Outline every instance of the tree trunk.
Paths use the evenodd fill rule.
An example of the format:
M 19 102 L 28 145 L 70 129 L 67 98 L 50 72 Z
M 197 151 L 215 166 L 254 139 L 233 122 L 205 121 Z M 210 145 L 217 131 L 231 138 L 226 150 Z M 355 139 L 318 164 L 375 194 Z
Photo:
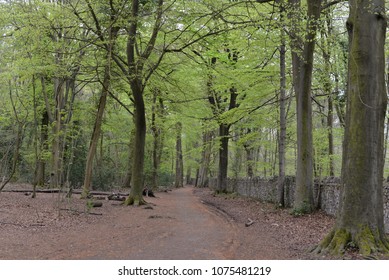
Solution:
M 13 150 L 12 164 L 10 172 L 7 179 L 3 180 L 3 181 L 0 187 L 0 192 L 2 191 L 4 187 L 8 184 L 14 175 L 16 173 L 19 160 L 20 149 L 21 147 L 24 135 L 24 129 L 25 123 L 24 125 L 25 120 L 22 121 L 18 115 L 18 111 L 13 100 L 13 96 L 11 84 L 11 80 L 9 83 L 9 95 L 13 110 L 14 115 L 17 123 L 17 127 L 15 143 L 14 152 Z
M 176 125 L 177 132 L 176 139 L 176 154 L 175 177 L 175 188 L 179 188 L 183 187 L 183 179 L 184 175 L 183 166 L 182 144 L 182 140 L 181 136 L 182 132 L 182 125 L 179 121 Z
M 115 43 L 119 29 L 118 27 L 114 27 L 110 24 L 108 38 L 108 42 L 105 42 L 103 37 L 101 34 L 100 39 L 105 43 L 106 51 L 106 64 L 104 68 L 104 74 L 102 84 L 102 88 L 97 111 L 94 127 L 91 138 L 88 152 L 86 161 L 84 178 L 83 191 L 81 197 L 84 198 L 88 196 L 91 189 L 92 176 L 93 170 L 93 163 L 96 154 L 98 142 L 101 135 L 101 128 L 109 90 L 111 78 L 111 69 L 112 53 L 114 49 Z M 111 22 L 114 22 L 116 17 L 115 13 L 112 9 L 110 18 Z M 92 14 L 94 14 L 93 10 L 90 10 Z
M 334 150 L 333 129 L 333 98 L 331 94 L 327 99 L 328 101 L 327 123 L 328 143 L 328 147 L 329 167 L 329 175 L 333 177 L 335 176 L 334 155 Z
M 189 164 L 187 167 L 186 175 L 185 184 L 187 185 L 191 185 L 191 178 L 192 168 Z
M 219 126 L 219 135 L 220 139 L 219 156 L 218 174 L 217 183 L 217 191 L 220 192 L 226 192 L 227 190 L 227 184 L 228 162 L 228 149 L 229 135 L 229 131 L 230 125 L 221 123 Z
M 130 143 L 129 148 L 128 163 L 127 172 L 123 185 L 124 188 L 131 188 L 133 166 L 134 162 L 134 156 L 135 138 L 135 129 L 134 127 L 131 131 L 130 136 Z
M 333 230 L 321 243 L 317 248 L 317 252 L 328 251 L 335 254 L 342 254 L 350 244 L 357 248 L 361 254 L 366 255 L 377 252 L 389 252 L 389 244 L 384 233 L 383 210 L 383 168 L 384 128 L 387 100 L 385 85 L 385 57 L 384 50 L 386 26 L 385 5 L 383 0 L 364 1 L 350 0 L 350 13 L 347 25 L 349 36 L 349 43 L 348 90 L 346 116 L 346 126 L 343 150 L 342 169 L 342 185 L 340 202 L 336 224 Z
M 36 173 L 35 171 L 36 176 L 34 181 L 37 186 L 43 186 L 45 183 L 45 176 L 46 162 L 43 158 L 43 153 L 48 150 L 48 132 L 49 118 L 46 109 L 43 113 L 41 122 L 40 137 L 39 149 L 37 165 L 36 166 Z
M 91 190 L 92 177 L 93 169 L 93 163 L 96 153 L 97 147 L 101 132 L 101 128 L 107 99 L 109 89 L 110 79 L 110 68 L 109 64 L 110 62 L 108 58 L 107 64 L 104 71 L 104 79 L 102 84 L 102 88 L 101 95 L 99 101 L 97 113 L 96 115 L 94 127 L 91 138 L 85 166 L 85 171 L 83 187 L 83 191 L 81 197 L 84 198 L 88 197 Z
M 157 124 L 157 119 L 163 117 L 163 113 L 164 107 L 162 99 L 158 97 L 159 90 L 155 89 L 153 91 L 153 102 L 152 109 L 151 124 L 151 128 L 153 136 L 153 146 L 152 157 L 153 161 L 152 178 L 151 188 L 156 189 L 158 186 L 158 177 L 159 169 L 162 153 L 164 138 L 162 129 L 158 123 Z
M 63 158 L 62 156 L 63 132 L 63 125 L 64 103 L 64 92 L 65 82 L 63 78 L 54 78 L 54 85 L 55 105 L 56 103 L 55 110 L 54 118 L 52 121 L 53 138 L 52 143 L 52 159 L 51 163 L 50 186 L 52 188 L 58 188 L 61 184 L 62 162 Z
M 315 38 L 318 21 L 320 14 L 321 0 L 308 0 L 308 11 L 307 34 L 303 44 L 293 38 L 294 45 L 292 48 L 292 56 L 293 78 L 296 96 L 297 112 L 297 161 L 296 184 L 294 206 L 294 213 L 308 213 L 314 210 L 313 187 L 313 155 L 312 132 L 312 115 L 311 88 L 313 65 L 313 58 L 315 42 Z M 295 10 L 301 6 L 299 0 L 290 0 Z M 303 46 L 302 58 L 297 51 L 299 46 Z M 296 32 L 292 32 L 293 36 L 299 36 Z
M 158 0 L 156 15 L 153 31 L 145 49 L 140 54 L 137 43 L 139 8 L 140 5 L 138 0 L 132 0 L 130 14 L 130 25 L 128 29 L 127 47 L 126 52 L 128 69 L 127 78 L 131 87 L 134 107 L 135 136 L 134 155 L 134 159 L 132 173 L 132 185 L 130 193 L 124 204 L 127 205 L 139 205 L 145 203 L 142 196 L 144 177 L 144 161 L 146 132 L 146 121 L 144 97 L 143 95 L 145 86 L 144 82 L 144 67 L 147 60 L 153 52 L 159 30 L 162 24 L 163 6 L 164 0 Z M 148 74 L 150 75 L 154 72 L 153 67 Z
M 323 27 L 322 34 L 322 50 L 324 62 L 324 91 L 327 96 L 327 108 L 328 106 L 326 123 L 327 129 L 328 147 L 329 169 L 329 175 L 333 177 L 334 175 L 334 161 L 333 157 L 334 155 L 333 132 L 333 109 L 334 111 L 331 77 L 331 66 L 330 62 L 331 54 L 331 49 L 332 45 L 329 41 L 332 35 L 331 18 L 330 12 L 326 10 L 325 18 L 326 16 L 327 33 Z
M 247 171 L 247 175 L 250 179 L 251 178 L 254 176 L 254 167 L 253 169 L 254 164 L 254 160 L 253 149 L 250 147 L 246 145 L 244 148 L 246 153 Z
M 144 180 L 144 153 L 145 149 L 146 127 L 145 106 L 143 96 L 143 92 L 139 85 L 132 84 L 132 89 L 134 100 L 134 105 L 135 109 L 134 114 L 135 125 L 135 129 L 134 154 L 134 159 L 132 169 L 132 184 L 130 193 L 128 197 L 125 201 L 125 205 L 130 205 L 132 204 L 136 206 L 144 204 L 145 202 L 143 199 L 142 195 Z
M 203 187 L 208 187 L 208 183 L 209 167 L 211 158 L 212 150 L 212 146 L 213 132 L 209 131 L 203 133 L 203 147 L 200 166 L 197 178 L 196 187 L 205 188 Z
M 279 145 L 279 151 L 278 155 L 279 165 L 279 170 L 277 187 L 278 201 L 278 207 L 285 207 L 284 193 L 285 177 L 285 163 L 286 129 L 286 62 L 285 58 L 286 50 L 284 32 L 282 29 L 281 39 L 280 54 L 280 109 L 280 120 L 279 137 L 278 141 Z M 283 25 L 283 18 L 284 8 L 285 7 L 281 6 L 281 20 Z

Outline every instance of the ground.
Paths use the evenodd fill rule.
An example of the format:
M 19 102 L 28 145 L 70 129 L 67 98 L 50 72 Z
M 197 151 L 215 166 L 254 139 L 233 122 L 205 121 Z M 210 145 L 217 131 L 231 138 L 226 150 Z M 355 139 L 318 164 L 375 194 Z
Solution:
M 64 194 L 39 193 L 34 200 L 29 192 L 0 192 L 0 259 L 168 259 L 273 259 L 277 260 L 292 259 L 310 259 L 331 258 L 314 255 L 309 251 L 331 230 L 335 219 L 320 212 L 309 215 L 298 217 L 291 216 L 288 209 L 276 209 L 273 205 L 246 198 L 237 197 L 232 195 L 215 195 L 208 189 L 199 189 L 188 186 L 183 188 L 165 192 L 157 192 L 155 197 L 145 197 L 149 205 L 137 207 L 121 205 L 120 201 L 102 200 L 103 207 L 92 208 L 76 194 L 67 199 Z M 6 189 L 28 189 L 29 186 L 13 186 Z M 351 254 L 345 258 L 360 258 Z

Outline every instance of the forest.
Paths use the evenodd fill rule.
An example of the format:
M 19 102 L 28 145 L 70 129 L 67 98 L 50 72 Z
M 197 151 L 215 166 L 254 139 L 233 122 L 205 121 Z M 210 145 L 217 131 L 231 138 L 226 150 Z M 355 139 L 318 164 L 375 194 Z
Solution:
M 340 208 L 334 228 L 316 248 L 316 252 L 342 253 L 351 243 L 365 255 L 377 252 L 389 252 L 389 245 L 383 225 L 383 182 L 389 171 L 386 161 L 389 126 L 386 104 L 389 89 L 386 55 L 386 7 L 382 0 L 167 0 L 0 0 L 0 96 L 3 104 L 0 109 L 0 191 L 11 182 L 26 182 L 33 185 L 35 190 L 40 188 L 81 189 L 84 198 L 93 190 L 109 190 L 115 187 L 129 188 L 131 192 L 123 204 L 138 205 L 145 203 L 142 193 L 145 186 L 153 190 L 160 186 L 181 187 L 192 182 L 198 187 L 207 187 L 209 178 L 217 178 L 216 192 L 222 193 L 227 191 L 227 178 L 278 178 L 279 207 L 283 207 L 283 187 L 285 176 L 296 176 L 294 214 L 303 215 L 315 211 L 313 201 L 313 182 L 315 178 L 342 177 Z

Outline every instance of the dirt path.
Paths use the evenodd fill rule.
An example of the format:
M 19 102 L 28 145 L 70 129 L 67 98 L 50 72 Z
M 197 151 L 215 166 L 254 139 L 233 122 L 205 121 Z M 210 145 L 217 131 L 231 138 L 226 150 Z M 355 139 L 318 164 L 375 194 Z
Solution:
M 138 207 L 126 207 L 115 201 L 104 200 L 101 208 L 87 209 L 85 200 L 79 199 L 76 195 L 69 200 L 58 194 L 45 194 L 39 193 L 37 198 L 33 199 L 26 193 L 0 192 L 0 259 L 138 259 L 142 260 L 153 259 L 176 259 L 180 260 L 201 259 L 305 259 L 318 258 L 307 253 L 315 245 L 329 232 L 335 220 L 319 212 L 299 217 L 290 216 L 288 209 L 276 209 L 273 205 L 246 198 L 231 196 L 215 196 L 209 189 L 196 189 L 191 186 L 169 192 L 156 193 L 156 198 L 146 198 L 150 205 Z M 249 218 L 254 222 L 248 227 L 244 226 Z
M 8 217 L 0 212 L 0 217 L 3 222 L 0 226 L 1 232 L 0 242 L 1 250 L 0 259 L 230 259 L 234 258 L 236 235 L 236 227 L 221 212 L 212 210 L 201 202 L 199 198 L 193 195 L 193 188 L 187 187 L 167 193 L 158 193 L 156 198 L 147 198 L 153 209 L 149 207 L 130 207 L 116 206 L 109 201 L 104 202 L 104 206 L 100 209 L 94 209 L 95 212 L 102 211 L 102 216 L 88 215 L 82 212 L 78 201 L 71 205 L 67 204 L 60 206 L 66 209 L 79 209 L 73 215 L 73 219 L 80 219 L 77 223 L 67 220 L 68 211 L 62 211 L 62 218 L 45 218 L 44 212 L 38 213 L 42 205 L 56 199 L 53 195 L 40 195 L 37 201 L 19 194 L 3 193 L 0 197 L 0 207 L 6 196 L 13 197 L 30 213 L 31 220 L 17 221 L 11 210 Z

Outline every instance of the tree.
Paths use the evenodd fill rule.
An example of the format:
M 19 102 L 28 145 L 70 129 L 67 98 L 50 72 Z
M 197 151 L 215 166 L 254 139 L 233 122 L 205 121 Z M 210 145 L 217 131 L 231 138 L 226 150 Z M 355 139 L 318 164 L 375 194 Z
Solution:
M 314 49 L 315 45 L 315 36 L 321 9 L 321 0 L 307 0 L 308 7 L 307 16 L 306 37 L 302 40 L 300 32 L 298 29 L 299 24 L 300 0 L 289 0 L 290 8 L 291 9 L 290 16 L 295 29 L 291 33 L 293 76 L 293 82 L 296 95 L 297 115 L 297 160 L 296 183 L 294 206 L 295 213 L 308 213 L 312 211 L 314 207 L 313 192 L 313 156 L 312 133 L 312 112 L 311 93 Z
M 88 2 L 88 8 L 92 18 L 95 19 L 95 32 L 104 47 L 105 53 L 105 64 L 103 74 L 103 81 L 101 81 L 102 87 L 97 110 L 95 122 L 89 146 L 89 148 L 85 166 L 85 172 L 82 197 L 85 198 L 89 196 L 92 179 L 93 161 L 95 156 L 99 138 L 100 138 L 102 123 L 108 95 L 110 90 L 111 77 L 112 55 L 115 44 L 118 34 L 120 28 L 114 24 L 117 17 L 111 5 L 109 25 L 106 35 L 102 31 L 98 21 L 94 10 Z
M 176 169 L 175 184 L 175 188 L 178 188 L 183 187 L 183 178 L 184 172 L 183 165 L 182 144 L 182 123 L 177 121 L 176 126 L 176 164 L 175 171 Z
M 151 188 L 156 189 L 158 186 L 158 176 L 162 154 L 164 143 L 164 132 L 161 124 L 158 123 L 158 119 L 163 122 L 164 116 L 164 105 L 162 97 L 160 95 L 160 89 L 153 89 L 152 104 L 151 127 L 152 134 L 153 136 L 152 161 Z
M 385 13 L 385 2 L 381 0 L 365 1 L 349 0 L 350 9 L 347 24 L 349 40 L 348 84 L 345 134 L 343 150 L 342 169 L 342 186 L 340 204 L 335 227 L 324 239 L 316 249 L 316 253 L 327 252 L 335 254 L 342 254 L 348 247 L 356 247 L 362 255 L 368 255 L 377 252 L 389 252 L 389 243 L 385 235 L 383 220 L 383 171 L 384 125 L 387 103 L 385 83 L 385 61 L 384 49 L 387 20 Z
M 214 134 L 213 131 L 205 131 L 203 132 L 202 143 L 202 149 L 200 162 L 200 166 L 197 177 L 196 183 L 196 187 L 205 188 L 203 187 L 208 187 L 208 179 L 210 166 L 212 151 L 212 139 L 214 138 Z
M 142 195 L 144 180 L 144 165 L 146 126 L 145 105 L 143 93 L 145 88 L 144 79 L 144 71 L 145 63 L 153 52 L 157 37 L 162 24 L 163 6 L 163 0 L 159 0 L 157 4 L 156 16 L 154 26 L 149 40 L 142 53 L 137 53 L 139 52 L 136 39 L 138 34 L 139 12 L 139 8 L 140 4 L 138 0 L 132 0 L 130 16 L 130 25 L 128 31 L 127 48 L 126 52 L 128 69 L 127 76 L 131 88 L 134 107 L 135 139 L 134 142 L 134 161 L 132 175 L 132 180 L 133 184 L 129 195 L 125 202 L 126 205 L 134 204 L 135 205 L 143 204 L 144 202 Z
M 279 51 L 280 55 L 280 95 L 279 99 L 280 105 L 280 124 L 278 141 L 279 151 L 278 155 L 279 163 L 279 171 L 277 188 L 278 198 L 278 204 L 281 208 L 285 206 L 284 196 L 285 174 L 285 170 L 286 166 L 285 162 L 286 144 L 286 84 L 286 52 L 285 33 L 283 29 L 285 24 L 284 21 L 284 16 L 285 10 L 284 3 L 282 0 L 280 3 L 281 31 L 281 39 Z

